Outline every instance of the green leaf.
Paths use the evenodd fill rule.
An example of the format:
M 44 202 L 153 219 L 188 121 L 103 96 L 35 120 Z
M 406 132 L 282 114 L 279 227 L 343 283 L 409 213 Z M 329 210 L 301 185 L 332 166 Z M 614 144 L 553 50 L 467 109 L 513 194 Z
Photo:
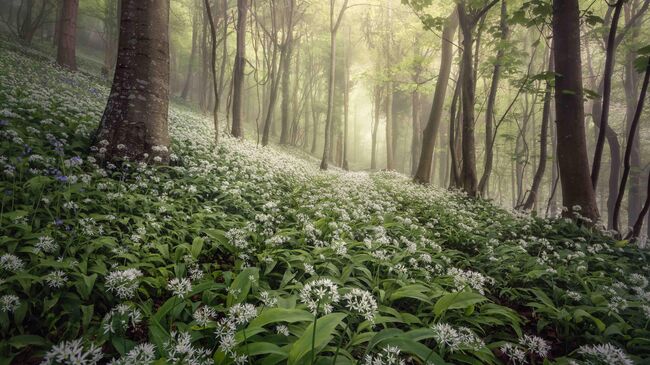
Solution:
M 23 348 L 27 346 L 32 346 L 47 347 L 47 341 L 43 337 L 35 335 L 19 335 L 10 338 L 8 342 L 11 346 L 17 349 Z
M 204 239 L 200 237 L 196 237 L 193 241 L 191 247 L 191 254 L 196 260 L 199 257 L 204 245 Z
M 346 315 L 342 313 L 332 313 L 318 319 L 316 325 L 316 334 L 314 344 L 314 351 L 317 353 L 333 339 L 333 334 L 337 326 L 342 322 Z M 292 345 L 289 353 L 288 362 L 289 365 L 295 364 L 312 350 L 312 343 L 314 327 L 312 322 L 305 330 L 302 336 Z
M 229 293 L 227 301 L 228 308 L 234 304 L 241 303 L 246 300 L 247 297 L 253 284 L 253 282 L 257 282 L 259 275 L 259 269 L 255 267 L 249 267 L 241 271 L 232 283 L 230 287 Z
M 274 308 L 266 308 L 254 320 L 250 322 L 248 328 L 262 327 L 272 323 L 285 322 L 289 323 L 313 321 L 314 315 L 306 310 L 298 309 Z
M 450 309 L 457 309 L 466 308 L 475 304 L 483 302 L 488 300 L 487 298 L 479 294 L 472 292 L 468 292 L 465 291 L 461 292 L 447 294 L 440 298 L 436 303 L 434 307 L 434 313 L 439 316 L 446 311 Z

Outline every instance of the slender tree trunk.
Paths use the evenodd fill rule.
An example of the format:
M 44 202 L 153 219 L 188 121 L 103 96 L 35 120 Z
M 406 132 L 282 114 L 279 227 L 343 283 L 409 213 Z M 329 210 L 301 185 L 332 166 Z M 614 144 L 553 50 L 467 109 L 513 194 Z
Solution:
M 493 71 L 491 84 L 486 108 L 485 119 L 486 126 L 485 135 L 485 152 L 486 150 L 484 171 L 479 183 L 479 190 L 481 195 L 486 196 L 486 193 L 493 165 L 493 146 L 492 142 L 493 136 L 493 123 L 496 100 L 501 73 L 502 62 L 505 55 L 505 49 L 509 31 L 508 29 L 507 18 L 508 18 L 506 0 L 501 0 L 501 7 L 500 30 L 500 42 L 499 42 Z
M 434 96 L 428 121 L 423 133 L 422 140 L 422 147 L 417 168 L 413 181 L 425 184 L 430 183 L 432 173 L 431 169 L 437 135 L 441 120 L 452 63 L 453 54 L 452 43 L 458 24 L 458 19 L 457 10 L 454 10 L 447 20 L 442 34 L 441 55 L 441 61 Z
M 76 39 L 77 17 L 79 2 L 79 0 L 64 0 L 63 5 L 60 31 L 59 36 L 57 56 L 57 63 L 61 66 L 73 70 L 77 70 L 76 61 Z
M 632 153 L 634 146 L 637 131 L 644 104 L 650 78 L 650 59 L 649 57 L 647 64 L 644 78 L 635 113 L 630 125 L 624 159 L 624 168 L 614 209 L 613 218 L 613 226 L 614 230 L 620 231 L 619 224 L 620 209 L 627 183 L 628 177 L 632 168 L 631 159 Z M 636 220 L 642 224 L 645 213 Z M 635 238 L 640 232 L 640 226 L 635 233 Z M 632 224 L 635 220 L 630 220 L 629 223 Z
M 345 64 L 343 86 L 344 91 L 343 100 L 343 117 L 344 121 L 343 126 L 343 135 L 342 158 L 342 168 L 347 171 L 349 170 L 348 153 L 348 149 L 349 107 L 350 87 L 351 89 L 350 80 L 350 53 L 349 46 L 351 42 L 350 33 L 348 28 L 348 38 L 345 49 Z
M 411 150 L 411 174 L 415 175 L 417 168 L 418 158 L 421 153 L 422 134 L 420 116 L 420 95 L 418 91 L 414 90 L 411 95 L 412 99 L 412 127 Z
M 181 98 L 187 101 L 189 92 L 191 87 L 194 61 L 196 52 L 198 29 L 198 19 L 197 12 L 193 10 L 192 25 L 192 37 L 191 41 L 192 43 L 190 55 L 188 63 L 188 68 L 185 82 L 181 94 Z
M 231 132 L 234 137 L 239 138 L 243 137 L 242 102 L 242 92 L 244 85 L 244 73 L 246 58 L 245 52 L 246 44 L 245 38 L 246 36 L 246 23 L 248 7 L 248 0 L 237 0 L 238 11 L 237 34 L 237 46 L 233 74 L 232 114 L 232 125 Z
M 373 99 L 373 119 L 371 129 L 371 165 L 370 167 L 373 171 L 377 169 L 376 159 L 377 151 L 377 135 L 379 127 L 380 112 L 381 104 L 381 87 L 376 84 L 374 88 Z
M 610 28 L 607 44 L 604 75 L 603 74 L 604 83 L 602 107 L 600 121 L 600 127 L 597 140 L 593 162 L 591 176 L 592 186 L 595 191 L 598 181 L 603 150 L 604 149 L 605 137 L 608 125 L 610 102 L 613 65 L 615 61 L 616 35 L 618 24 L 623 6 L 625 0 L 617 0 L 614 11 Z
M 215 143 L 218 143 L 219 139 L 219 122 L 218 118 L 219 100 L 219 93 L 216 72 L 216 51 L 217 45 L 216 32 L 216 28 L 209 0 L 205 0 L 205 5 L 210 27 L 211 37 L 211 67 L 213 75 L 213 88 L 214 96 L 213 119 L 214 126 L 215 132 Z
M 644 217 L 647 215 L 650 210 L 650 184 L 646 184 L 648 185 L 646 193 L 646 199 L 644 204 L 636 220 L 630 233 L 626 237 L 626 239 L 634 241 L 639 237 L 643 224 Z M 648 177 L 648 181 L 650 181 L 650 171 Z
M 460 119 L 460 114 L 462 114 L 458 109 L 458 102 L 460 98 L 462 86 L 461 87 L 462 81 L 463 70 L 462 72 L 463 65 L 461 60 L 461 62 L 458 79 L 456 83 L 450 111 L 449 134 L 449 146 L 451 161 L 451 166 L 450 187 L 460 187 L 461 182 L 460 177 L 460 160 L 457 145 L 457 141 L 458 139 L 457 134 L 459 134 L 458 128 L 458 119 Z
M 95 138 L 95 144 L 103 158 L 112 161 L 126 159 L 140 161 L 149 161 L 166 163 L 169 159 L 170 138 L 168 130 L 169 76 L 169 42 L 168 33 L 169 11 L 169 1 L 159 0 L 153 1 L 131 0 L 122 0 L 120 31 L 117 63 L 111 92 Z
M 538 165 L 533 180 L 531 189 L 523 208 L 525 210 L 531 210 L 537 201 L 538 191 L 542 181 L 545 172 L 547 159 L 548 129 L 551 105 L 551 94 L 552 88 L 550 82 L 547 82 L 545 91 L 542 117 L 542 121 L 540 140 L 540 155 Z M 551 49 L 548 69 L 548 73 L 552 73 L 554 69 L 553 61 L 554 57 L 553 50 L 553 46 L 551 43 Z
M 580 53 L 580 13 L 578 0 L 553 0 L 553 9 L 554 59 L 556 71 L 555 82 L 555 101 L 557 121 L 558 149 L 558 156 L 563 198 L 563 204 L 567 209 L 566 215 L 573 218 L 577 207 L 581 215 L 595 222 L 599 216 L 593 188 L 590 177 L 584 123 L 584 114 L 582 80 L 582 69 Z

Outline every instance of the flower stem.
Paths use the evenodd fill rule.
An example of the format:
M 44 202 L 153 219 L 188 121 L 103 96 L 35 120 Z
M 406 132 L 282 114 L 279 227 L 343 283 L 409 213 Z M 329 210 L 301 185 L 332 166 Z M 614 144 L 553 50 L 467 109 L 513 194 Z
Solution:
M 332 362 L 332 365 L 335 365 L 339 352 L 339 351 L 342 346 L 343 340 L 349 327 L 349 322 L 347 322 L 343 332 L 340 337 L 339 343 L 337 347 L 335 355 Z
M 316 328 L 318 316 L 318 312 L 320 307 L 320 299 L 317 304 L 316 310 L 314 316 L 313 328 L 312 335 L 311 357 L 311 365 L 315 365 L 315 344 Z

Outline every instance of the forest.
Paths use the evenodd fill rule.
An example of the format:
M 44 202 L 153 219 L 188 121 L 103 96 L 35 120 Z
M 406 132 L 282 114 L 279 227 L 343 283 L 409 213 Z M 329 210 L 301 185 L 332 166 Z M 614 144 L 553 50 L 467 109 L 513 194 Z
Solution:
M 295 365 L 637 365 L 650 364 L 650 127 L 650 0 L 0 0 L 0 365 L 226 365 L 230 364 Z

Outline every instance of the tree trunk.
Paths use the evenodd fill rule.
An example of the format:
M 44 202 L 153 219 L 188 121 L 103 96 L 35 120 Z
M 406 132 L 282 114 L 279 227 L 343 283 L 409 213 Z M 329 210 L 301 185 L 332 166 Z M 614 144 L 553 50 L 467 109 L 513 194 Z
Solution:
M 525 210 L 531 210 L 537 201 L 538 191 L 542 181 L 545 172 L 547 159 L 548 127 L 550 117 L 551 101 L 551 94 L 552 88 L 550 82 L 547 81 L 545 90 L 544 99 L 540 140 L 540 154 L 537 169 L 534 176 L 532 185 L 528 196 L 523 208 Z M 553 61 L 554 57 L 553 52 L 553 46 L 551 43 L 551 49 L 548 69 L 548 73 L 552 73 L 554 69 Z
M 463 68 L 461 101 L 462 107 L 462 156 L 463 160 L 461 178 L 461 185 L 463 189 L 469 196 L 474 197 L 478 195 L 477 187 L 476 158 L 474 126 L 474 107 L 475 97 L 472 42 L 472 19 L 465 8 L 465 4 L 461 2 L 459 5 L 459 22 L 463 37 L 463 57 L 462 55 Z
M 379 127 L 379 123 L 381 103 L 381 87 L 376 84 L 374 88 L 373 99 L 373 119 L 371 129 L 371 165 L 370 167 L 373 171 L 377 169 L 376 159 L 377 151 L 377 135 Z
M 332 130 L 332 125 L 334 94 L 334 87 L 336 67 L 336 32 L 330 32 L 330 52 L 328 82 L 328 96 L 326 120 L 325 127 L 324 146 L 322 160 L 320 166 L 321 170 L 327 170 L 330 157 L 331 138 Z
M 648 58 L 644 79 L 635 112 L 630 125 L 624 159 L 624 168 L 614 209 L 613 220 L 613 229 L 620 232 L 619 221 L 620 209 L 629 175 L 632 167 L 631 162 L 632 153 L 634 146 L 637 131 L 644 104 L 650 78 L 650 58 Z M 629 225 L 638 220 L 642 224 L 645 213 L 636 220 L 629 220 Z M 640 226 L 639 228 L 635 233 L 637 237 L 640 232 Z
M 440 124 L 452 63 L 453 54 L 452 41 L 458 25 L 458 19 L 457 10 L 454 10 L 447 20 L 442 34 L 441 49 L 441 59 L 435 91 L 428 121 L 423 133 L 422 140 L 422 147 L 417 168 L 413 181 L 425 184 L 430 183 L 432 173 L 431 169 L 437 135 Z
M 567 208 L 566 215 L 574 219 L 577 207 L 581 215 L 595 222 L 599 216 L 593 188 L 590 177 L 585 135 L 580 42 L 580 14 L 578 0 L 553 0 L 553 9 L 554 59 L 556 71 L 555 80 L 556 87 L 555 94 L 555 102 L 557 122 L 557 149 L 563 199 L 563 205 Z
M 486 150 L 484 171 L 479 183 L 479 193 L 485 197 L 493 165 L 493 146 L 492 139 L 494 138 L 493 125 L 494 112 L 501 73 L 502 62 L 505 55 L 505 49 L 509 31 L 508 29 L 507 16 L 508 18 L 506 0 L 501 0 L 501 7 L 500 30 L 500 38 L 493 71 L 491 84 L 486 107 L 485 118 L 486 127 L 485 134 L 485 150 Z
M 244 85 L 245 53 L 246 43 L 245 39 L 246 33 L 246 23 L 248 7 L 248 0 L 237 0 L 238 11 L 236 55 L 234 64 L 233 77 L 232 112 L 232 125 L 231 132 L 234 137 L 239 138 L 243 138 L 242 101 L 242 92 Z
M 216 72 L 216 49 L 217 45 L 216 34 L 216 28 L 209 0 L 205 0 L 205 5 L 210 27 L 211 39 L 211 68 L 213 76 L 212 80 L 213 82 L 214 103 L 213 110 L 213 121 L 215 132 L 214 139 L 215 137 L 215 143 L 218 143 L 219 139 L 219 122 L 218 118 L 219 98 L 219 93 Z
M 170 142 L 168 129 L 169 77 L 169 42 L 168 33 L 169 11 L 169 1 L 122 0 L 120 31 L 117 62 L 112 89 L 95 138 L 95 146 L 100 148 L 100 156 L 111 161 L 126 159 L 140 161 L 169 162 Z
M 609 115 L 612 77 L 616 45 L 615 43 L 618 24 L 623 6 L 625 0 L 617 0 L 614 11 L 610 28 L 607 44 L 604 75 L 603 73 L 604 87 L 602 97 L 602 106 L 599 131 L 593 161 L 591 176 L 592 186 L 595 191 L 598 181 L 602 156 L 608 124 Z
M 422 134 L 420 116 L 420 93 L 415 89 L 412 93 L 412 127 L 411 150 L 411 175 L 415 175 L 417 168 L 418 158 L 421 152 Z
M 188 64 L 188 68 L 186 78 L 183 89 L 181 93 L 181 97 L 183 100 L 187 100 L 188 96 L 191 86 L 193 71 L 194 60 L 196 52 L 197 39 L 198 31 L 198 21 L 197 12 L 193 10 L 192 25 L 192 37 L 191 41 L 192 43 L 190 55 Z
M 348 38 L 345 49 L 345 64 L 343 86 L 344 92 L 343 99 L 343 117 L 344 121 L 343 126 L 343 135 L 342 158 L 342 168 L 347 171 L 349 170 L 348 154 L 349 112 L 350 80 L 350 51 L 349 47 L 351 43 L 350 34 L 348 30 Z
M 61 66 L 69 69 L 73 71 L 77 69 L 76 62 L 76 39 L 77 17 L 79 0 L 64 0 L 63 4 L 57 54 L 57 63 Z

